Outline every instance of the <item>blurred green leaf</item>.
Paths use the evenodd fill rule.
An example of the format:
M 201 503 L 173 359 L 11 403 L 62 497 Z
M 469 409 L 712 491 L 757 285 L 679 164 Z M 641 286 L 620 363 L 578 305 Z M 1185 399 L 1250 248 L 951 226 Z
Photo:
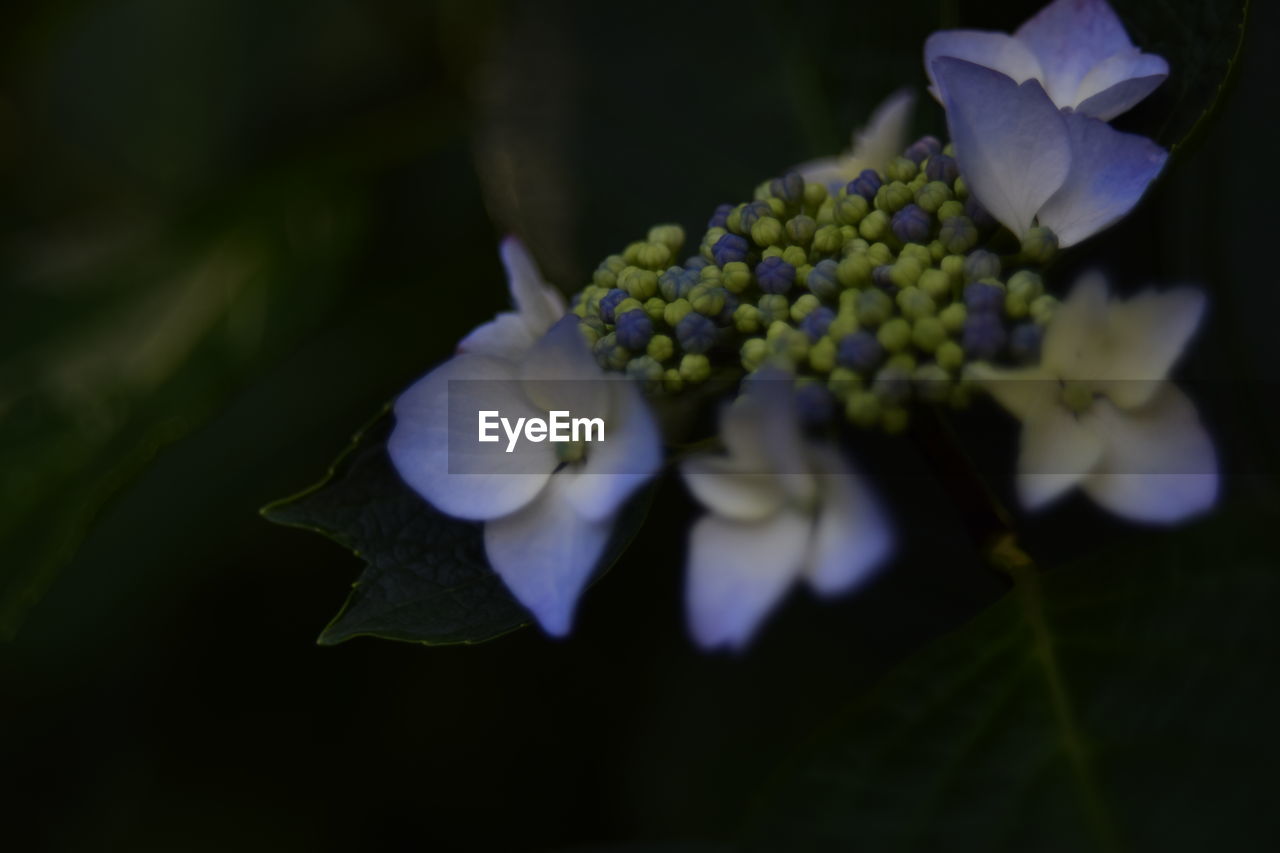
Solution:
M 386 411 L 356 437 L 320 484 L 294 497 L 271 504 L 262 513 L 270 521 L 320 532 L 362 557 L 367 564 L 344 605 L 318 639 L 322 645 L 334 645 L 359 635 L 431 645 L 444 645 L 485 642 L 531 623 L 530 617 L 486 562 L 481 523 L 458 520 L 438 512 L 401 480 L 385 450 L 393 419 Z M 644 490 L 631 499 L 618 518 L 610 544 L 596 572 L 598 576 L 619 557 L 644 522 L 652 490 Z
M 908 661 L 818 738 L 788 772 L 752 831 L 753 849 L 978 850 L 1160 850 L 1255 849 L 1260 838 L 1275 837 L 1277 818 L 1266 792 L 1274 788 L 1274 723 L 1280 708 L 1276 679 L 1266 676 L 1280 651 L 1280 627 L 1273 616 L 1280 588 L 1280 551 L 1273 518 L 1223 516 L 1177 531 L 1144 535 L 1132 546 L 1040 575 L 1029 573 L 1005 599 L 972 622 Z
M 1228 88 L 1236 70 L 1243 46 L 1249 4 L 1248 0 L 1112 0 L 1114 6 L 1136 44 L 1144 51 L 1165 57 L 1170 66 L 1170 76 L 1154 93 L 1116 123 L 1120 128 L 1150 136 L 1171 149 L 1176 149 L 1190 142 L 1217 107 Z

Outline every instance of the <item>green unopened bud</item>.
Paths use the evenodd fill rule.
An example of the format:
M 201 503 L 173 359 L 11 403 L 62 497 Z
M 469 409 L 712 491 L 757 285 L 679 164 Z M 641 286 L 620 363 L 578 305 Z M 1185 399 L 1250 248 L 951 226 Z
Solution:
M 700 283 L 691 290 L 688 297 L 694 311 L 709 317 L 717 317 L 723 309 L 726 301 L 726 291 L 722 287 L 705 283 Z
M 844 311 L 842 309 L 832 321 L 828 329 L 827 334 L 835 340 L 839 340 L 848 334 L 851 334 L 858 331 L 860 327 L 856 316 L 852 310 Z
M 805 263 L 797 267 L 795 275 L 796 284 L 802 287 L 807 287 L 809 275 L 813 268 L 812 264 Z
M 958 176 L 953 183 L 953 189 L 957 198 L 961 201 L 967 200 L 969 194 L 969 190 L 963 176 Z
M 761 315 L 761 321 L 766 327 L 774 322 L 784 320 L 789 316 L 790 303 L 783 294 L 763 294 L 757 302 L 757 307 Z
M 918 366 L 912 374 L 912 381 L 915 392 L 919 398 L 932 403 L 944 403 L 950 398 L 952 384 L 950 373 L 936 363 L 929 363 Z
M 882 185 L 877 191 L 873 202 L 876 209 L 887 214 L 895 213 L 914 201 L 914 192 L 904 183 L 896 181 Z
M 625 298 L 616 305 L 614 317 L 618 317 L 632 310 L 643 310 L 643 305 L 638 299 L 632 298 Z
M 860 195 L 847 195 L 836 200 L 833 209 L 833 219 L 836 224 L 855 226 L 870 212 L 870 205 L 865 198 Z
M 917 362 L 915 355 L 908 351 L 905 351 L 891 355 L 885 362 L 885 367 L 891 367 L 905 375 L 909 375 L 916 368 Z
M 806 182 L 803 197 L 803 203 L 806 210 L 812 211 L 816 211 L 829 197 L 826 187 L 820 183 Z
M 962 331 L 967 315 L 967 310 L 964 304 L 956 301 L 945 307 L 938 315 L 943 326 L 949 333 L 956 334 Z
M 819 226 L 831 224 L 835 223 L 834 214 L 834 210 L 835 200 L 829 197 L 822 204 L 818 209 L 814 217 L 816 222 Z
M 771 353 L 790 365 L 797 365 L 806 359 L 810 346 L 809 338 L 804 332 L 781 323 L 776 323 L 769 329 L 772 333 L 778 325 L 783 327 L 781 334 L 767 336 Z
M 752 278 L 751 270 L 745 263 L 735 261 L 725 265 L 720 275 L 721 284 L 731 293 L 741 293 L 750 285 Z
M 746 205 L 744 204 L 738 204 L 726 217 L 725 225 L 728 230 L 736 234 L 742 235 L 744 231 L 742 224 L 742 215 Z
M 751 238 L 758 245 L 762 247 L 781 244 L 785 237 L 785 232 L 781 222 L 777 218 L 770 216 L 765 216 L 756 220 L 751 227 Z
M 939 318 L 927 315 L 916 320 L 912 327 L 912 342 L 919 349 L 928 353 L 933 353 L 947 338 L 947 331 Z
M 953 373 L 959 370 L 965 363 L 965 356 L 962 346 L 953 340 L 947 340 L 940 344 L 934 352 L 935 359 L 940 367 Z
M 679 252 L 683 246 L 685 241 L 684 229 L 679 224 L 663 224 L 653 226 L 648 233 L 647 238 L 650 243 L 665 245 L 673 255 Z
M 917 258 L 909 256 L 903 256 L 890 267 L 889 276 L 894 285 L 903 288 L 911 287 L 918 281 L 924 269 Z
M 927 268 L 933 261 L 932 255 L 928 247 L 919 243 L 907 243 L 902 246 L 898 253 L 898 257 L 909 257 L 913 258 L 919 262 L 923 268 Z
M 681 378 L 687 382 L 693 384 L 705 381 L 710 375 L 710 363 L 707 355 L 690 353 L 683 356 L 679 368 Z
M 670 394 L 678 393 L 683 390 L 684 382 L 679 370 L 676 368 L 669 368 L 665 370 L 663 377 L 663 390 Z
M 634 266 L 628 266 L 618 275 L 618 286 L 626 291 L 630 296 L 643 302 L 657 294 L 658 288 L 657 274 L 652 269 L 644 269 Z
M 924 172 L 920 172 L 911 180 L 907 184 L 908 188 L 912 190 L 913 194 L 919 192 L 928 182 L 928 177 Z
M 949 219 L 966 214 L 963 203 L 953 199 L 945 202 L 940 205 L 936 213 L 937 218 L 940 222 L 944 222 Z
M 1020 270 L 1012 275 L 1007 282 L 1007 290 L 1010 295 L 1016 295 L 1024 299 L 1029 303 L 1033 301 L 1044 293 L 1043 281 L 1041 276 L 1029 270 Z
M 836 366 L 830 373 L 827 384 L 828 389 L 841 401 L 846 401 L 849 394 L 862 387 L 862 378 L 857 372 L 849 368 Z
M 885 167 L 885 176 L 891 181 L 908 182 L 915 178 L 918 172 L 918 166 L 914 161 L 902 156 L 897 156 Z
M 820 307 L 821 303 L 817 296 L 811 293 L 805 293 L 797 298 L 790 308 L 790 316 L 793 321 L 798 323 L 802 320 L 815 309 Z
M 594 345 L 604 333 L 601 329 L 595 326 L 584 323 L 580 323 L 578 328 L 589 347 L 593 347 Z
M 950 297 L 952 290 L 951 280 L 943 270 L 930 268 L 923 271 L 917 283 L 918 287 L 936 301 L 941 301 Z
M 946 249 L 939 240 L 935 239 L 929 243 L 928 247 L 931 264 L 937 264 L 948 254 Z
M 866 254 L 868 258 L 874 266 L 886 265 L 893 262 L 896 258 L 895 253 L 883 242 L 877 242 L 870 245 L 867 250 Z
M 666 245 L 662 243 L 648 242 L 638 252 L 638 265 L 648 270 L 659 271 L 665 269 L 670 263 L 673 257 L 672 250 Z
M 789 246 L 783 250 L 780 256 L 784 261 L 792 266 L 797 268 L 808 262 L 808 255 L 803 248 L 796 246 Z
M 1004 303 L 1004 309 L 1007 316 L 1013 319 L 1020 319 L 1027 316 L 1029 312 L 1029 304 L 1027 299 L 1020 295 L 1012 293 L 1006 293 Z
M 727 233 L 726 229 L 721 227 L 712 227 L 705 232 L 699 251 L 703 258 L 710 262 L 714 262 L 715 258 L 713 252 L 713 248 L 717 241 Z
M 764 200 L 769 206 L 774 217 L 780 220 L 784 219 L 787 211 L 787 205 L 785 201 L 776 197 L 770 196 Z
M 894 353 L 901 351 L 911 342 L 912 334 L 911 325 L 904 319 L 900 317 L 893 317 L 882 323 L 877 333 L 877 338 L 881 345 L 887 352 Z
M 963 255 L 952 254 L 943 258 L 939 263 L 939 268 L 949 276 L 953 284 L 961 284 L 964 280 L 964 269 L 965 259 Z
M 592 281 L 594 285 L 602 288 L 611 289 L 616 286 L 617 278 L 615 272 L 606 268 L 600 267 L 593 272 Z
M 674 341 L 670 336 L 663 334 L 655 334 L 649 341 L 646 350 L 648 356 L 659 362 L 664 362 L 670 359 L 674 355 L 675 349 Z
M 899 406 L 885 408 L 881 416 L 881 426 L 888 435 L 900 435 L 908 428 L 910 418 L 908 410 Z
M 659 385 L 664 374 L 664 369 L 656 360 L 646 354 L 631 359 L 626 366 L 626 373 L 629 378 L 640 382 L 648 390 L 656 390 Z
M 939 241 L 950 254 L 962 255 L 977 244 L 979 234 L 976 225 L 966 216 L 957 216 L 948 219 L 944 222 L 939 232 Z
M 1047 227 L 1038 226 L 1031 228 L 1021 241 L 1021 249 L 1023 258 L 1031 262 L 1043 265 L 1049 262 L 1054 256 L 1058 249 L 1058 239 L 1056 234 Z
M 812 246 L 814 252 L 825 254 L 837 253 L 843 245 L 844 238 L 839 227 L 835 225 L 827 225 L 817 229 L 813 237 Z
M 675 328 L 680 321 L 693 310 L 692 306 L 687 299 L 681 298 L 668 304 L 665 309 L 663 319 L 668 326 Z
M 944 203 L 953 200 L 953 193 L 948 185 L 940 181 L 932 181 L 927 183 L 916 192 L 915 203 L 928 213 L 936 213 Z
M 770 351 L 768 343 L 764 338 L 754 337 L 746 340 L 740 348 L 740 354 L 742 365 L 746 371 L 753 372 L 761 367 L 768 357 Z
M 810 367 L 818 373 L 829 373 L 836 365 L 837 346 L 834 340 L 829 336 L 824 336 L 812 345 L 809 351 L 808 356 Z
M 699 278 L 700 282 L 720 283 L 723 277 L 723 271 L 713 263 L 703 267 L 699 272 Z
M 906 286 L 897 294 L 896 301 L 904 316 L 910 320 L 931 316 L 936 313 L 936 305 L 933 299 L 920 288 L 913 286 Z
M 637 241 L 630 243 L 621 255 L 628 266 L 640 266 L 639 256 L 641 252 L 647 244 L 645 241 Z
M 643 309 L 653 323 L 661 322 L 664 318 L 666 305 L 666 301 L 659 297 L 653 297 L 644 302 Z
M 889 296 L 879 289 L 868 289 L 859 293 L 855 303 L 855 310 L 858 321 L 863 325 L 876 326 L 884 322 L 890 317 L 893 307 L 892 301 Z
M 873 392 L 862 390 L 857 390 L 850 393 L 847 398 L 845 410 L 847 418 L 855 425 L 866 428 L 873 427 L 879 422 L 882 408 L 879 398 Z
M 786 220 L 785 229 L 787 238 L 793 243 L 799 245 L 808 245 L 819 227 L 813 218 L 805 215 L 799 215 Z
M 861 221 L 858 226 L 860 235 L 868 241 L 879 241 L 889 234 L 891 222 L 889 214 L 882 210 L 878 209 L 869 212 Z
M 762 327 L 762 314 L 756 306 L 743 303 L 736 308 L 733 315 L 733 323 L 737 331 L 743 334 L 754 334 Z
M 1038 297 L 1031 302 L 1029 308 L 1030 317 L 1039 325 L 1047 326 L 1051 320 L 1059 302 L 1055 297 L 1046 294 Z
M 865 253 L 848 254 L 839 263 L 837 267 L 837 278 L 841 285 L 847 288 L 859 287 L 867 284 L 871 281 L 872 269 L 872 264 Z
M 599 364 L 606 369 L 623 370 L 631 358 L 631 353 L 618 344 L 615 336 L 612 332 L 599 338 L 593 347 L 593 352 Z

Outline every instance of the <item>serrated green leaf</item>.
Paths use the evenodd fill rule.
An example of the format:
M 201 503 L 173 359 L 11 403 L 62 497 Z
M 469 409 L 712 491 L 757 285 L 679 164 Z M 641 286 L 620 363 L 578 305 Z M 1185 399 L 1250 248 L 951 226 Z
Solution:
M 361 635 L 437 646 L 488 641 L 531 623 L 529 615 L 490 568 L 484 554 L 481 524 L 452 518 L 437 511 L 402 481 L 385 450 L 393 420 L 386 410 L 356 437 L 321 484 L 299 495 L 268 506 L 262 512 L 270 521 L 320 532 L 364 558 L 367 564 L 343 607 L 319 637 L 320 644 L 333 645 Z M 647 488 L 633 497 L 619 515 L 611 541 L 596 575 L 617 560 L 643 522 L 652 494 Z
M 794 763 L 749 837 L 759 850 L 1161 850 L 1249 849 L 1277 828 L 1273 810 L 1261 793 L 1274 785 L 1273 724 L 1280 707 L 1275 681 L 1267 676 L 1280 645 L 1274 609 L 1280 598 L 1280 550 L 1274 538 L 1274 520 L 1217 518 L 1177 532 L 1148 534 L 1139 545 L 1019 581 L 1010 595 L 973 622 L 911 659 L 843 716 Z

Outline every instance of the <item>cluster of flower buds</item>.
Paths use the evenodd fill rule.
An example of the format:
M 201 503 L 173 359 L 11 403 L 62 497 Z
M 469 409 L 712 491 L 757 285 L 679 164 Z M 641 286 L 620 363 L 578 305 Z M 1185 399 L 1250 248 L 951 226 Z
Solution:
M 970 361 L 1024 363 L 1037 360 L 1040 340 L 1056 303 L 1045 291 L 1038 271 L 1057 252 L 1057 239 L 1047 228 L 1032 228 L 1020 243 L 999 244 L 1010 237 L 969 194 L 949 147 L 926 135 L 880 172 L 869 169 L 833 193 L 793 172 L 760 185 L 752 202 L 718 207 L 699 241 L 698 252 L 680 263 L 674 261 L 684 247 L 685 232 L 677 225 L 660 225 L 594 270 L 593 283 L 578 294 L 573 305 L 601 367 L 628 373 L 654 392 L 674 393 L 723 369 L 749 375 L 761 369 L 784 370 L 796 376 L 803 417 L 817 423 L 842 410 L 850 423 L 895 432 L 906 427 L 910 400 L 963 407 L 969 398 L 963 370 Z

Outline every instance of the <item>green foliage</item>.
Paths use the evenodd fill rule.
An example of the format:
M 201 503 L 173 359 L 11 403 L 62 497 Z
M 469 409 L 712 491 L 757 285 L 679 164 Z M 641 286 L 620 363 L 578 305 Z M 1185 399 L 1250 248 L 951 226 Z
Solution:
M 323 482 L 297 496 L 267 506 L 262 513 L 271 521 L 321 532 L 361 556 L 367 564 L 343 607 L 318 639 L 322 645 L 333 645 L 360 635 L 433 645 L 485 642 L 531 623 L 527 611 L 515 600 L 485 560 L 481 523 L 459 520 L 439 513 L 404 483 L 392 466 L 385 444 L 393 418 L 385 412 L 357 436 Z M 644 520 L 651 493 L 643 490 L 624 507 L 598 571 L 606 570 L 623 551 Z
M 764 816 L 751 828 L 752 849 L 981 850 L 1168 850 L 1243 849 L 1276 825 L 1263 793 L 1273 782 L 1266 746 L 1280 706 L 1276 684 L 1265 674 L 1280 649 L 1280 630 L 1269 609 L 1280 591 L 1280 553 L 1272 519 L 1237 520 L 1225 515 L 1176 532 L 1146 534 L 1132 546 L 1038 575 L 1029 570 L 1006 598 L 969 624 L 909 660 L 819 737 L 789 771 Z

